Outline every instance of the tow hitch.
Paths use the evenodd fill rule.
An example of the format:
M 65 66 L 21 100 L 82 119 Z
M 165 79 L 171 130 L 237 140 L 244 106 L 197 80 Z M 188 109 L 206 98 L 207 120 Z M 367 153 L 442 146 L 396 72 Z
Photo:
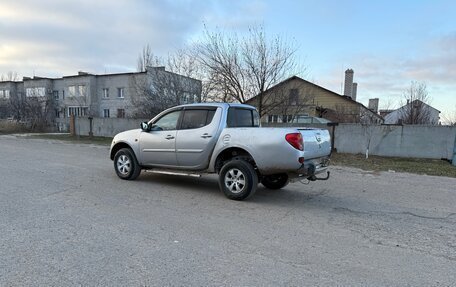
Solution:
M 323 177 L 319 178 L 314 175 L 311 176 L 307 178 L 310 181 L 324 180 L 328 180 L 330 176 L 330 172 L 328 170 L 326 173 L 326 177 Z

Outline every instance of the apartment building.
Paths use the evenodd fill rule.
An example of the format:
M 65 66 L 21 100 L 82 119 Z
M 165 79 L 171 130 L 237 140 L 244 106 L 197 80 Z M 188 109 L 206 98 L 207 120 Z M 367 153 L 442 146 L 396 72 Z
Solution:
M 21 109 L 25 110 L 28 102 L 34 101 L 40 103 L 50 116 L 55 119 L 67 118 L 73 115 L 80 117 L 115 117 L 119 118 L 134 117 L 142 104 L 150 100 L 160 101 L 161 96 L 148 98 L 152 94 L 156 93 L 173 98 L 171 103 L 178 104 L 200 102 L 201 98 L 201 81 L 167 71 L 162 67 L 150 67 L 144 72 L 139 72 L 96 75 L 80 71 L 77 75 L 65 76 L 61 78 L 29 77 L 24 77 L 22 81 L 8 81 L 0 82 L 0 119 L 9 117 L 20 118 L 24 117 Z

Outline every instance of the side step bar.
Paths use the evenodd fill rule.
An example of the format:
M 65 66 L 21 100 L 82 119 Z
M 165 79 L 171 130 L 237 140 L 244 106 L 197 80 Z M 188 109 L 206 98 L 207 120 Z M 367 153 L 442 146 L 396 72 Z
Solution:
M 171 171 L 157 170 L 151 169 L 149 170 L 145 170 L 145 172 L 155 173 L 157 174 L 174 175 L 185 176 L 194 177 L 198 178 L 201 177 L 201 174 L 191 173 L 187 173 Z

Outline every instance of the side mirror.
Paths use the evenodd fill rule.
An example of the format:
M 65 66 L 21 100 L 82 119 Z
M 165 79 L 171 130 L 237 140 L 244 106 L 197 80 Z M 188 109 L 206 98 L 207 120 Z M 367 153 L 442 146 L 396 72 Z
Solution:
M 149 132 L 150 131 L 150 127 L 148 123 L 146 122 L 142 122 L 141 125 L 140 124 L 142 130 L 146 132 Z

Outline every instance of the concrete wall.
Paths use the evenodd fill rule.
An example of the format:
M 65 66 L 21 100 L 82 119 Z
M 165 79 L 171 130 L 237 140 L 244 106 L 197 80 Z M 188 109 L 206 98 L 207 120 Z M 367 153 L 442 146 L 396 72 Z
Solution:
M 369 145 L 369 155 L 422 158 L 441 159 L 452 159 L 456 136 L 456 127 L 442 126 L 426 126 L 408 125 L 404 126 L 394 125 L 378 125 L 340 124 L 334 127 L 321 124 L 313 124 L 309 125 L 297 124 L 275 124 L 271 125 L 266 124 L 262 126 L 287 127 L 293 126 L 298 127 L 312 127 L 326 129 L 332 134 L 334 129 L 334 146 L 338 152 L 342 153 L 365 154 L 366 149 Z M 149 119 L 109 118 L 93 118 L 93 136 L 99 136 L 112 137 L 116 134 L 126 130 L 139 128 L 141 122 L 151 120 Z M 88 118 L 75 118 L 75 130 L 78 135 L 89 135 L 90 126 L 90 122 Z M 69 132 L 69 118 L 66 119 L 59 119 L 57 126 L 60 132 Z
M 93 134 L 95 136 L 113 137 L 116 134 L 120 132 L 132 129 L 136 129 L 140 128 L 140 123 L 145 121 L 149 121 L 151 119 L 140 119 L 118 118 L 93 118 L 92 124 Z M 88 118 L 75 118 L 75 130 L 78 135 L 89 135 L 90 127 L 90 122 Z
M 145 121 L 149 121 L 151 119 L 141 119 L 119 118 L 93 118 L 92 123 L 92 127 L 93 135 L 95 136 L 112 137 L 116 134 L 123 131 L 140 128 L 140 123 Z M 79 118 L 75 117 L 75 131 L 77 135 L 85 136 L 89 135 L 90 127 L 90 120 L 87 118 Z M 61 132 L 70 132 L 70 118 L 63 119 L 56 119 L 56 131 Z
M 442 126 L 429 126 L 407 125 L 403 126 L 395 125 L 388 125 L 366 126 L 355 124 L 339 124 L 335 130 L 335 147 L 338 152 L 345 153 L 364 154 L 369 144 L 369 155 L 422 158 L 443 159 L 452 159 L 456 133 L 456 127 Z

